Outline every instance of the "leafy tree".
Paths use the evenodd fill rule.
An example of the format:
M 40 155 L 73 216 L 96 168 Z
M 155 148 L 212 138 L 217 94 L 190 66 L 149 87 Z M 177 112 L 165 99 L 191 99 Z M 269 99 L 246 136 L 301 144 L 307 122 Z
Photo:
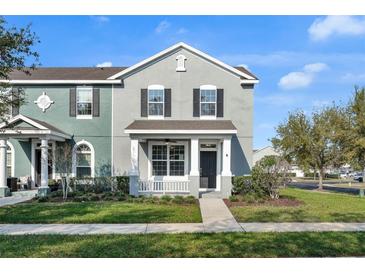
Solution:
M 350 119 L 350 129 L 347 133 L 347 141 L 346 146 L 344 152 L 348 159 L 349 163 L 355 168 L 360 168 L 365 170 L 365 88 L 361 88 L 355 87 L 355 92 L 352 99 L 350 101 L 348 107 L 348 111 Z
M 21 89 L 16 93 L 11 90 L 9 83 L 5 80 L 9 80 L 9 76 L 12 71 L 17 70 L 21 71 L 27 74 L 39 64 L 39 54 L 32 49 L 35 44 L 40 43 L 34 32 L 32 32 L 29 25 L 23 28 L 12 27 L 8 28 L 5 19 L 0 16 L 0 81 L 0 106 L 0 119 L 4 121 L 8 113 L 9 107 L 14 106 L 19 106 L 25 102 L 24 93 Z
M 303 111 L 299 111 L 294 113 L 290 113 L 288 120 L 278 126 L 276 130 L 278 135 L 271 140 L 275 148 L 282 152 L 283 156 L 291 163 L 295 161 L 301 168 L 306 169 L 311 168 L 319 172 L 319 189 L 323 189 L 323 179 L 325 174 L 325 170 L 330 167 L 338 167 L 346 162 L 346 158 L 343 151 L 348 139 L 347 134 L 350 124 L 346 109 L 334 105 L 332 106 L 323 108 L 314 112 L 309 116 L 305 115 Z
M 264 195 L 269 195 L 273 199 L 279 199 L 279 188 L 289 182 L 290 178 L 288 171 L 290 166 L 286 160 L 279 156 L 270 155 L 264 157 L 253 167 L 252 172 L 252 181 L 253 187 L 256 191 L 263 192 Z

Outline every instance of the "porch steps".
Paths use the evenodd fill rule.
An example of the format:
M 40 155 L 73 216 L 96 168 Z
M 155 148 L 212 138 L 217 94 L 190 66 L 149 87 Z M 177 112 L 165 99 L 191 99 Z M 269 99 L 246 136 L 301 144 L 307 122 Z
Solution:
M 22 197 L 27 198 L 25 197 L 32 199 L 30 198 L 34 198 L 38 193 L 38 190 L 27 190 L 23 191 L 20 191 L 12 192 L 12 197 Z
M 220 191 L 203 191 L 205 192 L 200 192 L 199 195 L 200 198 L 215 198 L 213 199 L 220 198 L 221 200 L 222 196 L 222 195 Z

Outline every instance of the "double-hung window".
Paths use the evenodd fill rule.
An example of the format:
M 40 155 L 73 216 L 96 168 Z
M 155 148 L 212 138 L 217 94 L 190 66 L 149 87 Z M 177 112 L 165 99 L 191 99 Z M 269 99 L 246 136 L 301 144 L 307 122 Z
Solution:
M 172 145 L 152 145 L 152 176 L 185 176 L 185 146 L 180 144 Z
M 13 161 L 13 156 L 14 158 L 13 154 L 14 154 L 13 152 L 13 148 L 11 146 L 7 145 L 7 158 L 6 165 L 7 173 L 7 177 L 11 177 L 14 176 L 13 171 L 12 173 L 13 169 L 13 165 L 12 167 Z
M 217 107 L 217 90 L 215 86 L 210 85 L 200 86 L 200 117 L 216 117 Z
M 164 87 L 160 85 L 152 85 L 148 87 L 148 116 L 154 118 L 160 118 L 164 117 Z
M 76 94 L 76 110 L 77 118 L 92 118 L 92 115 L 93 91 L 92 87 L 77 87 Z

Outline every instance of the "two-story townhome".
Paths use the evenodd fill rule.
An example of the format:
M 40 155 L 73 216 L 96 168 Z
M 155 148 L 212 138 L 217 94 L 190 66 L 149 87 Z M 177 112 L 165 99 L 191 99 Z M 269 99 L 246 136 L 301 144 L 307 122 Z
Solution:
M 7 177 L 31 177 L 32 187 L 38 187 L 40 195 L 48 192 L 48 179 L 58 177 L 54 153 L 49 153 L 65 143 L 72 144 L 72 175 L 76 177 L 91 177 L 124 175 L 130 177 L 130 191 L 131 195 L 154 194 L 183 194 L 196 196 L 207 191 L 214 191 L 218 196 L 227 197 L 231 192 L 231 177 L 250 173 L 252 157 L 253 89 L 258 80 L 252 73 L 242 67 L 232 67 L 184 43 L 179 43 L 131 67 L 91 68 L 39 68 L 27 75 L 17 71 L 12 72 L 10 82 L 14 89 L 20 89 L 25 92 L 27 103 L 11 110 L 12 117 L 0 126 L 0 196 L 9 193 L 6 185 Z

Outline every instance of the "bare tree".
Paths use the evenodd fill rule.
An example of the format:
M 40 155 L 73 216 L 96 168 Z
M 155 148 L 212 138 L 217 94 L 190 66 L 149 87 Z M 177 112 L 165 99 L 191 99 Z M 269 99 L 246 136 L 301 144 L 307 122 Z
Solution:
M 62 186 L 63 198 L 65 200 L 67 199 L 68 193 L 71 188 L 70 187 L 71 178 L 73 175 L 72 171 L 73 151 L 71 144 L 66 142 L 62 144 L 58 143 L 57 143 L 55 151 L 55 155 L 53 157 L 56 173 L 60 174 Z

